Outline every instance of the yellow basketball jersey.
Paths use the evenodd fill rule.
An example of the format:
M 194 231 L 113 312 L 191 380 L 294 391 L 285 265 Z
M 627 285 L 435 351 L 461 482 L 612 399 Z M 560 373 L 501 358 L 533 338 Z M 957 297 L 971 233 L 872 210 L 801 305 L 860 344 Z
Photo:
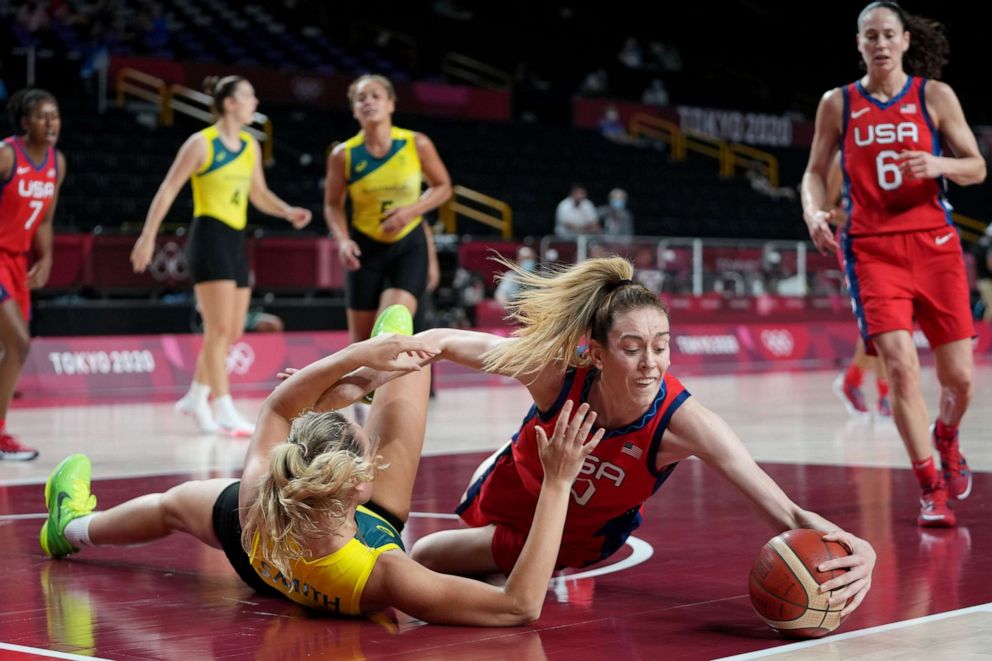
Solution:
M 389 235 L 381 232 L 380 227 L 384 214 L 391 209 L 415 203 L 421 195 L 422 175 L 421 166 L 415 143 L 414 131 L 392 127 L 391 132 L 392 143 L 388 152 L 381 158 L 372 157 L 366 149 L 364 131 L 345 142 L 345 169 L 347 186 L 352 205 L 352 224 L 358 230 L 377 241 L 389 243 L 395 242 L 407 235 L 421 222 L 421 216 L 415 218 L 399 232 Z
M 345 546 L 330 555 L 310 560 L 301 559 L 291 562 L 291 576 L 285 576 L 258 555 L 259 540 L 256 536 L 250 556 L 252 566 L 265 583 L 271 586 L 293 601 L 307 607 L 344 615 L 359 615 L 361 598 L 364 588 L 378 558 L 382 553 L 392 550 L 403 550 L 402 542 L 394 527 L 384 519 L 364 507 L 358 506 L 355 517 L 359 532 Z
M 191 178 L 195 216 L 210 216 L 240 231 L 246 226 L 248 197 L 256 156 L 253 142 L 246 131 L 239 132 L 239 149 L 235 152 L 230 151 L 221 140 L 217 127 L 213 125 L 199 132 L 204 136 L 207 146 L 207 158 L 203 166 Z

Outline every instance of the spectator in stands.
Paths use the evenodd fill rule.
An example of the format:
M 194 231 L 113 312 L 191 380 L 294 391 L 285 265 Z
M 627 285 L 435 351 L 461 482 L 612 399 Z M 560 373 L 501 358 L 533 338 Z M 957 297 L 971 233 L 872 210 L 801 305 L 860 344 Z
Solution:
M 601 96 L 607 93 L 608 89 L 608 75 L 604 67 L 599 67 L 586 75 L 579 87 L 579 94 L 586 96 Z
M 392 83 L 382 75 L 362 75 L 350 85 L 348 95 L 354 117 L 362 127 L 359 133 L 333 149 L 328 157 L 324 209 L 325 220 L 338 245 L 338 256 L 346 271 L 347 317 L 351 343 L 370 337 L 377 313 L 394 304 L 405 305 L 414 315 L 431 273 L 437 281 L 436 255 L 432 260 L 433 241 L 422 215 L 437 208 L 451 196 L 452 188 L 447 170 L 430 138 L 424 134 L 396 127 L 391 123 L 397 99 Z M 350 224 L 345 214 L 345 198 L 351 199 L 352 215 Z M 427 182 L 428 188 L 422 192 L 422 180 Z
M 988 170 L 954 90 L 938 79 L 950 47 L 941 24 L 906 12 L 893 2 L 871 2 L 858 16 L 857 46 L 867 72 L 860 80 L 824 93 L 819 105 L 810 157 L 802 183 L 803 216 L 812 240 L 820 252 L 836 252 L 839 247 L 829 223 L 832 212 L 824 190 L 834 156 L 842 148 L 849 218 L 840 243 L 848 265 L 852 299 L 869 352 L 880 354 L 890 379 L 892 412 L 922 492 L 918 525 L 925 527 L 949 527 L 957 524 L 947 499 L 964 499 L 971 493 L 972 475 L 959 447 L 958 428 L 973 394 L 973 319 L 959 236 L 947 221 L 944 178 L 962 186 L 984 182 Z M 927 405 L 920 387 L 920 361 L 912 335 L 917 322 L 933 347 L 940 390 L 939 414 L 929 434 Z M 899 138 L 894 145 L 879 131 L 891 123 L 898 124 Z M 943 469 L 938 473 L 932 454 L 936 445 Z
M 44 287 L 51 272 L 53 236 L 52 221 L 66 169 L 66 158 L 55 146 L 60 134 L 61 122 L 57 102 L 50 93 L 39 89 L 23 89 L 12 96 L 7 107 L 14 135 L 0 143 L 0 280 L 0 460 L 33 460 L 39 451 L 20 444 L 6 429 L 6 417 L 20 373 L 29 351 L 30 333 L 28 324 L 31 314 L 30 290 Z M 35 258 L 29 269 L 28 256 L 32 251 Z
M 556 213 L 555 236 L 564 239 L 573 239 L 579 235 L 596 234 L 601 232 L 595 206 L 588 198 L 586 189 L 582 184 L 574 183 L 571 188 L 570 194 L 558 204 Z
M 615 188 L 609 192 L 608 204 L 598 208 L 597 212 L 603 233 L 611 238 L 622 237 L 631 237 L 634 233 L 634 227 L 633 216 L 627 207 L 628 195 L 624 189 Z
M 655 78 L 650 83 L 644 90 L 641 99 L 641 103 L 649 105 L 666 106 L 670 103 L 669 95 L 664 83 L 661 79 Z
M 667 72 L 678 73 L 682 72 L 682 64 L 680 52 L 675 46 L 670 45 L 657 41 L 651 41 L 648 48 L 650 56 L 649 61 L 653 66 Z
M 494 294 L 494 298 L 505 310 L 516 299 L 521 289 L 520 279 L 515 270 L 508 269 L 499 276 L 499 282 Z M 516 256 L 516 263 L 523 272 L 530 273 L 536 272 L 537 260 L 536 252 L 530 246 L 521 246 L 518 250 Z
M 603 115 L 597 123 L 597 127 L 601 135 L 607 139 L 620 144 L 633 144 L 634 140 L 629 134 L 620 119 L 619 113 L 614 105 L 609 105 L 604 108 Z
M 186 250 L 197 302 L 204 320 L 204 338 L 189 392 L 176 404 L 177 411 L 192 415 L 201 432 L 221 431 L 232 436 L 250 436 L 255 427 L 236 410 L 231 397 L 225 362 L 229 349 L 242 334 L 251 297 L 248 263 L 244 235 L 249 201 L 262 212 L 285 219 L 299 230 L 310 222 L 311 212 L 304 208 L 290 206 L 268 188 L 262 167 L 261 150 L 256 139 L 243 129 L 253 118 L 258 102 L 251 84 L 239 75 L 218 79 L 210 76 L 204 83 L 205 89 L 212 93 L 216 123 L 190 136 L 179 151 L 148 210 L 143 230 L 131 253 L 131 263 L 136 273 L 144 272 L 154 256 L 156 235 L 166 214 L 188 179 L 192 182 L 194 209 Z M 212 412 L 207 400 L 211 394 L 215 400 Z
M 639 42 L 635 36 L 628 36 L 618 54 L 618 60 L 626 67 L 630 69 L 640 69 L 643 65 L 643 53 Z

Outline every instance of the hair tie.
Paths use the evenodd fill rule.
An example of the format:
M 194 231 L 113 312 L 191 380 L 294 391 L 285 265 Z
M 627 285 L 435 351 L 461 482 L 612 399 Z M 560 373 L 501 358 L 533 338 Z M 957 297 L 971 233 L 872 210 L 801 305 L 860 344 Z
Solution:
M 623 280 L 614 281 L 607 283 L 605 287 L 607 293 L 611 293 L 617 289 L 624 286 L 635 284 L 634 280 L 626 279 L 621 279 Z
M 296 445 L 300 447 L 303 458 L 306 459 L 308 458 L 308 448 L 300 441 L 295 438 L 291 437 L 287 440 L 288 443 Z

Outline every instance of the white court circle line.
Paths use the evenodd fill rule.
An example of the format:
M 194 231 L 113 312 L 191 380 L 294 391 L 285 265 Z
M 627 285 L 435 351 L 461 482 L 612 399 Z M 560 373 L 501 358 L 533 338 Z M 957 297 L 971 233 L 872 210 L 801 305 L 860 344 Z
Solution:
M 631 555 L 621 560 L 605 566 L 573 574 L 556 574 L 554 578 L 570 580 L 576 580 L 594 577 L 618 572 L 639 565 L 652 557 L 654 550 L 651 544 L 631 534 L 624 543 L 631 548 Z M 459 515 L 448 513 L 410 512 L 410 518 L 433 518 L 458 520 Z

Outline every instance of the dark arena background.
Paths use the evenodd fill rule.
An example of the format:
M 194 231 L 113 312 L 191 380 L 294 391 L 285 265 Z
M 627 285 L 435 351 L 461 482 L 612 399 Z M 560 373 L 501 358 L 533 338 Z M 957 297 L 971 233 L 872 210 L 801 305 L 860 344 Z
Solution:
M 987 279 L 990 184 L 947 187 L 969 277 L 976 321 L 974 399 L 959 431 L 975 483 L 968 501 L 954 502 L 956 528 L 918 528 L 919 490 L 894 422 L 877 410 L 874 377 L 864 378 L 868 413 L 849 414 L 850 403 L 835 393 L 859 334 L 837 257 L 818 253 L 809 239 L 798 197 L 822 93 L 863 75 L 855 40 L 861 3 L 796 4 L 753 1 L 674 3 L 478 3 L 456 0 L 345 4 L 303 0 L 44 0 L 0 3 L 0 104 L 22 87 L 44 87 L 58 99 L 67 170 L 54 219 L 54 259 L 48 284 L 32 292 L 31 345 L 6 424 L 22 443 L 40 451 L 33 462 L 0 461 L 1 658 L 198 659 L 202 658 L 633 659 L 794 658 L 801 659 L 979 658 L 992 648 L 992 438 L 992 337 L 979 284 Z M 359 131 L 346 95 L 350 82 L 365 72 L 385 75 L 397 89 L 395 125 L 428 134 L 452 177 L 454 196 L 424 219 L 431 225 L 440 267 L 439 286 L 422 300 L 416 325 L 512 332 L 496 293 L 501 266 L 489 258 L 531 247 L 541 263 L 567 265 L 602 255 L 622 254 L 634 262 L 636 279 L 668 303 L 672 327 L 672 370 L 701 402 L 727 420 L 760 464 L 795 501 L 870 541 L 879 555 L 871 589 L 862 606 L 829 637 L 797 643 L 774 632 L 753 612 L 747 592 L 750 564 L 772 532 L 725 481 L 699 461 L 686 460 L 644 508 L 644 522 L 618 554 L 594 567 L 555 574 L 539 621 L 510 629 L 430 626 L 397 612 L 382 620 L 320 618 L 285 600 L 259 596 L 239 581 L 223 554 L 178 535 L 148 546 L 96 549 L 55 562 L 38 547 L 46 476 L 63 457 L 77 451 L 89 455 L 100 509 L 195 478 L 240 476 L 246 440 L 201 433 L 172 407 L 193 378 L 203 330 L 184 249 L 194 205 L 186 185 L 164 220 L 148 270 L 136 275 L 128 260 L 152 200 L 183 141 L 211 120 L 201 83 L 209 74 L 245 76 L 257 90 L 259 113 L 250 127 L 261 143 L 268 186 L 286 201 L 313 211 L 313 221 L 301 231 L 250 207 L 246 235 L 253 290 L 247 329 L 230 350 L 226 363 L 234 399 L 252 420 L 283 367 L 301 366 L 348 345 L 343 269 L 322 208 L 329 150 Z M 476 466 L 515 433 L 532 400 L 518 382 L 437 363 L 422 461 L 404 541 L 459 525 L 453 511 Z M 912 3 L 903 8 L 944 23 L 952 49 L 942 77 L 956 92 L 984 156 L 992 145 L 992 105 L 985 74 L 987 27 L 970 3 Z M 580 183 L 604 221 L 622 196 L 632 228 L 572 236 L 556 233 L 556 206 Z M 940 392 L 932 352 L 918 329 L 922 389 L 933 420 Z

